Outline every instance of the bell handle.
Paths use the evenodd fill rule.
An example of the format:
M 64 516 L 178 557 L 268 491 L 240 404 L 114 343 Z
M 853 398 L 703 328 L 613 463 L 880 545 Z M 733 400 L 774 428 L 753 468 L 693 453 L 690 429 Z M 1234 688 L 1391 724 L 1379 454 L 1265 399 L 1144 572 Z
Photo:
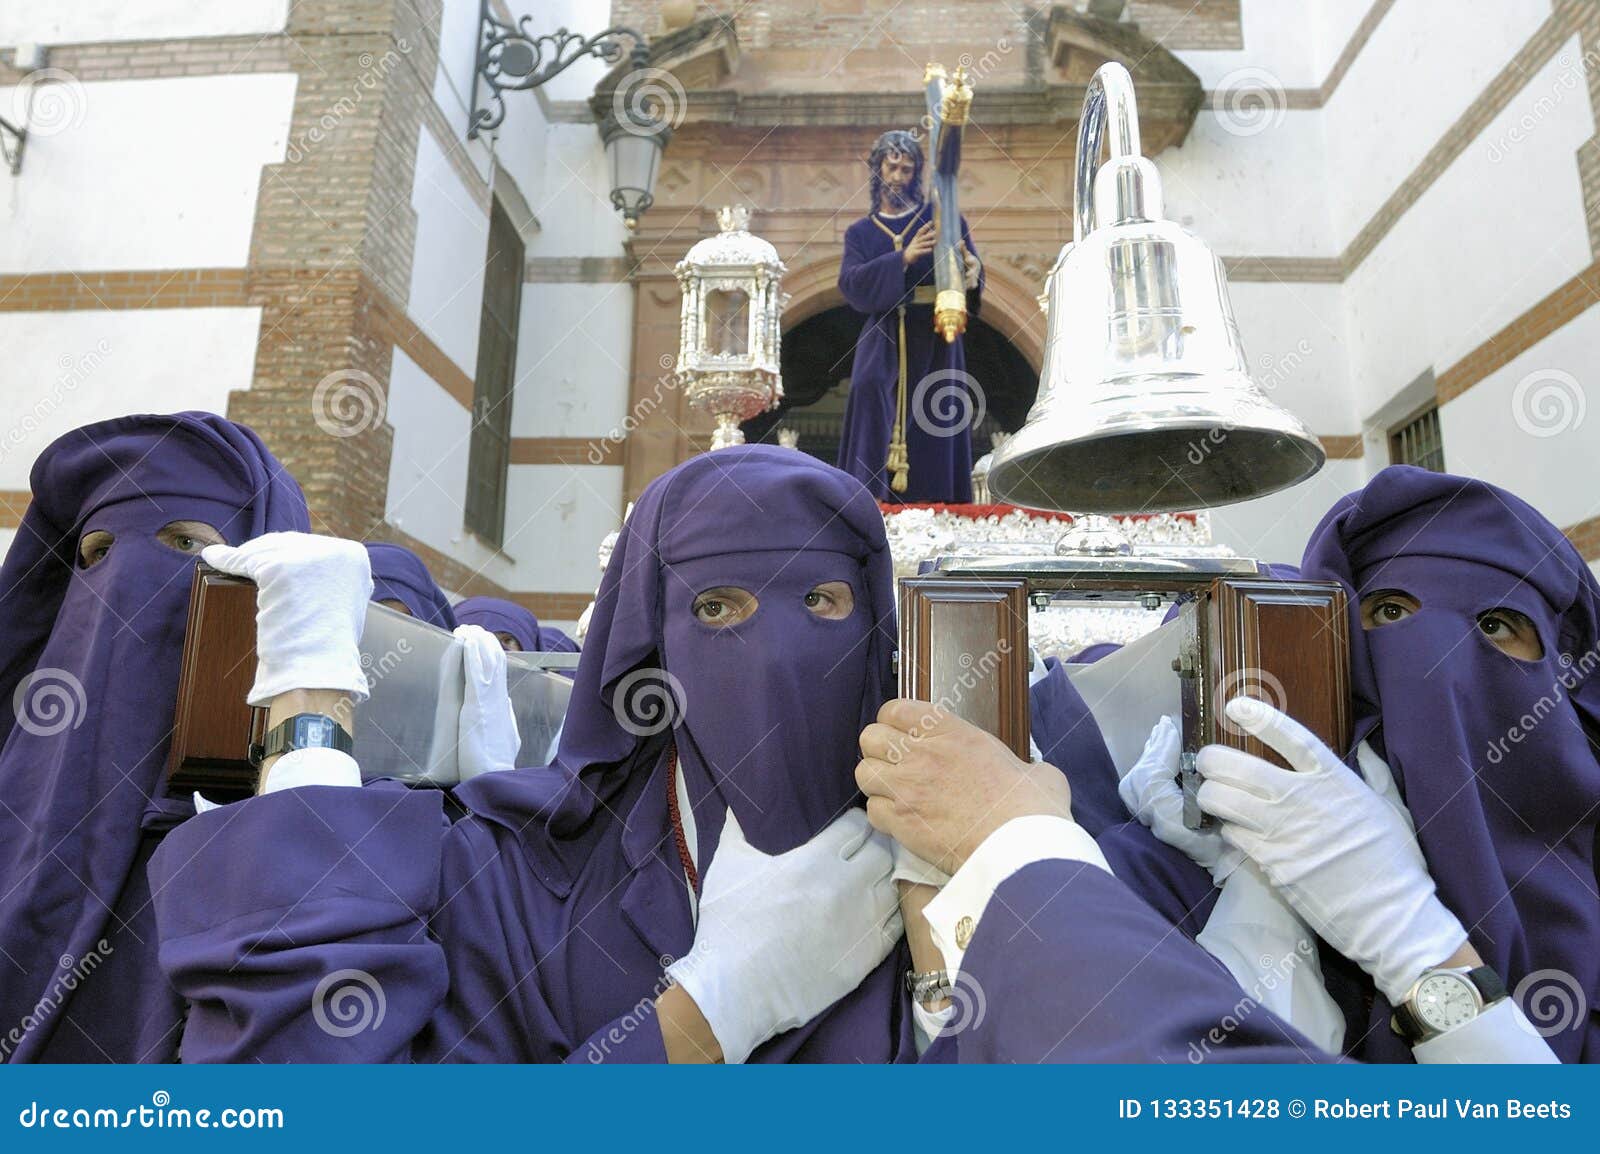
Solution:
M 1107 62 L 1094 73 L 1086 92 L 1079 125 L 1075 189 L 1074 243 L 1080 243 L 1094 228 L 1092 191 L 1095 176 L 1100 166 L 1100 154 L 1108 123 L 1112 130 L 1109 154 L 1114 157 L 1142 156 L 1136 103 L 1131 75 L 1121 63 Z

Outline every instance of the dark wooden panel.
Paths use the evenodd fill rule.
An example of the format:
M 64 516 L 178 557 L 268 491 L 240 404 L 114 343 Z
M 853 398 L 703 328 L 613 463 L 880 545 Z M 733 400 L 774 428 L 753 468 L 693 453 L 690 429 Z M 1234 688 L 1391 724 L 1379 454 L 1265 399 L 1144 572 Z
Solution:
M 169 791 L 180 795 L 199 788 L 210 795 L 245 796 L 254 792 L 258 771 L 249 761 L 249 744 L 259 738 L 267 711 L 253 709 L 245 702 L 256 673 L 256 587 L 248 580 L 229 576 L 204 566 L 197 566 L 191 596 L 167 778 Z
M 938 703 L 954 714 L 1000 737 L 1020 758 L 1029 758 L 1029 737 L 1027 581 L 1018 579 L 977 581 L 942 577 L 919 577 L 900 580 L 900 692 L 903 697 Z
M 1343 756 L 1351 738 L 1348 640 L 1345 593 L 1336 583 L 1224 577 L 1213 585 L 1208 603 L 1210 699 L 1218 715 L 1209 738 L 1283 765 L 1282 759 L 1252 736 L 1235 732 L 1219 717 L 1226 700 L 1242 693 L 1260 698 L 1289 714 Z

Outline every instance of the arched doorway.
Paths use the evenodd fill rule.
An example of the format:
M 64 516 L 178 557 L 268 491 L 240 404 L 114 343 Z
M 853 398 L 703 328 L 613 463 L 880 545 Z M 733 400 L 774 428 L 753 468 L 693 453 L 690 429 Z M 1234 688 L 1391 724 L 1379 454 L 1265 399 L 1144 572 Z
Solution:
M 798 432 L 800 450 L 835 465 L 848 393 L 851 364 L 863 317 L 848 306 L 838 305 L 813 314 L 784 332 L 782 340 L 781 369 L 785 398 L 780 406 L 743 424 L 746 441 L 776 443 L 780 427 Z M 973 437 L 973 458 L 988 451 L 992 431 L 1014 432 L 1021 426 L 1036 396 L 1038 375 L 1013 342 L 980 317 L 971 320 L 964 339 L 967 369 L 984 393 L 986 412 Z

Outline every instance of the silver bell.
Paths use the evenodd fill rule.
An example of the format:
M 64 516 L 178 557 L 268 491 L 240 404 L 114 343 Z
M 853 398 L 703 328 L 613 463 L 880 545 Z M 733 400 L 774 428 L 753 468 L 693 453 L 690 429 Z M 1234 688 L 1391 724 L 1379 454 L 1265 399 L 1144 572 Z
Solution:
M 1286 488 L 1314 474 L 1325 463 L 1325 449 L 1297 418 L 1268 399 L 1250 375 L 1230 304 L 1222 264 L 1202 241 L 1165 217 L 1159 173 L 1141 153 L 1131 77 L 1119 63 L 1101 66 L 1090 83 L 1079 128 L 1074 235 L 1047 278 L 1047 332 L 1039 396 L 1024 425 L 995 455 L 987 480 L 992 499 L 1040 509 L 1097 513 L 1169 512 L 1227 505 Z M 1108 121 L 1113 133 L 1109 159 L 1102 165 L 1098 157 Z

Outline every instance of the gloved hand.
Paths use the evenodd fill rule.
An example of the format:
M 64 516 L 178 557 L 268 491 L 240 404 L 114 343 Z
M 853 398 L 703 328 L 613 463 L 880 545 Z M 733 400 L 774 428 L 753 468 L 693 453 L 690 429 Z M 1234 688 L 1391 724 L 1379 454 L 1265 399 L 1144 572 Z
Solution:
M 1216 885 L 1221 886 L 1242 862 L 1244 854 L 1224 840 L 1218 827 L 1192 831 L 1183 824 L 1183 791 L 1177 780 L 1182 739 L 1180 731 L 1171 717 L 1163 716 L 1153 728 L 1141 756 L 1119 782 L 1119 794 L 1126 808 L 1161 841 L 1180 850 L 1211 874 Z
M 293 689 L 339 689 L 360 702 L 369 696 L 358 647 L 373 586 L 367 551 L 360 543 L 333 537 L 295 532 L 274 532 L 236 546 L 211 545 L 202 550 L 202 560 L 223 572 L 252 579 L 257 585 L 257 674 L 248 698 L 249 705 L 264 705 L 277 695 Z
M 520 737 L 508 694 L 505 651 L 493 634 L 477 625 L 462 624 L 452 634 L 463 643 L 465 674 L 464 698 L 459 718 L 457 755 L 460 777 L 464 781 L 483 773 L 514 768 L 520 747 Z
M 688 954 L 667 966 L 667 973 L 693 1000 L 714 1033 L 727 1063 L 743 1062 L 756 1047 L 780 1033 L 804 1024 L 855 988 L 891 952 L 903 931 L 896 890 L 891 880 L 892 857 L 888 839 L 872 830 L 862 809 L 851 809 L 807 843 L 774 857 L 750 847 L 730 809 L 713 859 L 705 874 L 694 943 Z
M 1265 703 L 1237 697 L 1226 705 L 1228 717 L 1277 751 L 1294 769 L 1288 770 L 1222 745 L 1201 750 L 1198 765 L 1204 780 L 1197 797 L 1203 809 L 1221 819 L 1223 838 L 1255 860 L 1295 910 L 1326 942 L 1362 967 L 1392 1004 L 1399 1001 L 1423 971 L 1451 957 L 1468 939 L 1460 921 L 1441 903 L 1408 819 L 1300 724 Z

